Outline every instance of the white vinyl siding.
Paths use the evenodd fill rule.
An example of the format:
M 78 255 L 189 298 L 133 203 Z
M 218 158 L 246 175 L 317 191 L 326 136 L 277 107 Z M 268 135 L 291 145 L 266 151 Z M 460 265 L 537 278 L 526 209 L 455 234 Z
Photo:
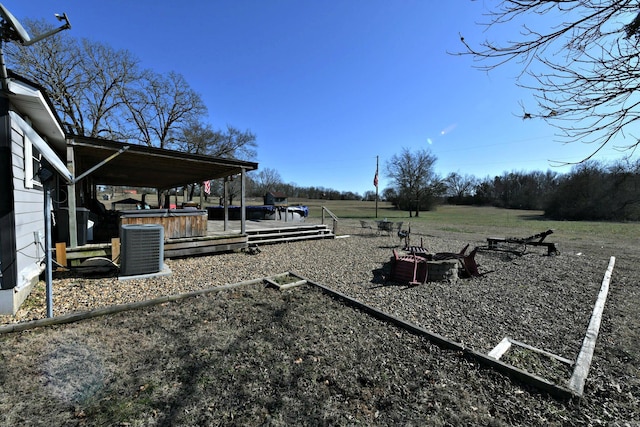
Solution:
M 30 142 L 23 131 L 12 121 L 12 148 L 14 207 L 16 250 L 16 259 L 18 275 L 17 289 L 27 284 L 22 282 L 26 274 L 40 267 L 40 263 L 44 257 L 43 250 L 35 236 L 44 236 L 44 220 L 43 209 L 44 205 L 43 192 L 41 185 L 28 177 L 33 177 L 33 151 L 26 147 Z M 32 158 L 26 157 L 30 154 Z

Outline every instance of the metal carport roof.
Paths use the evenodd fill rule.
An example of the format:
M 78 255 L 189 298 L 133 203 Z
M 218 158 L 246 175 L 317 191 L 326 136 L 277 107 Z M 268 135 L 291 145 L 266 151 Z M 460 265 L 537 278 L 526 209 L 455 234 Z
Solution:
M 213 179 L 226 177 L 257 169 L 259 164 L 253 162 L 194 154 L 103 139 L 74 136 L 67 139 L 68 146 L 74 148 L 75 176 L 78 177 L 118 152 L 122 152 L 87 175 L 93 184 L 100 185 L 143 187 L 162 189 L 168 189 Z

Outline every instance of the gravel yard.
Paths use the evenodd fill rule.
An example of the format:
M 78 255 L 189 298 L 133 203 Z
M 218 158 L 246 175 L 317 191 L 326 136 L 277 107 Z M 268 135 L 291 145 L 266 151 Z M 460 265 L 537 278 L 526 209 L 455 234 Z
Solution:
M 578 353 L 611 255 L 617 257 L 595 354 L 582 400 L 563 402 L 456 353 L 442 348 L 334 300 L 308 284 L 280 292 L 258 284 L 70 324 L 0 335 L 0 425 L 349 425 L 360 423 L 367 425 L 640 425 L 640 336 L 638 266 L 640 256 L 630 243 L 593 240 L 560 241 L 550 236 L 562 253 L 546 257 L 544 248 L 532 248 L 522 257 L 503 252 L 480 251 L 476 257 L 484 276 L 450 282 L 434 282 L 412 287 L 385 282 L 384 275 L 398 238 L 365 233 L 349 222 L 344 229 L 351 237 L 265 246 L 255 255 L 242 252 L 166 261 L 172 275 L 138 280 L 119 280 L 115 277 L 56 276 L 54 283 L 54 310 L 56 315 L 139 301 L 255 279 L 290 271 L 485 354 L 506 336 L 574 361 Z M 432 252 L 456 252 L 466 245 L 484 246 L 485 234 L 431 231 L 412 226 L 412 244 L 422 242 Z M 40 285 L 16 316 L 0 316 L 1 324 L 45 318 L 44 286 Z M 572 372 L 527 360 L 529 354 L 512 351 L 504 359 L 559 382 L 566 381 Z

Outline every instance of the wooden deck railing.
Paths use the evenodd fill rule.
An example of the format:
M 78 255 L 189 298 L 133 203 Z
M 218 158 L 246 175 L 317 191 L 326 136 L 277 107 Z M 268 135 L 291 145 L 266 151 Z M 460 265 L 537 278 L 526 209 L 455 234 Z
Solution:
M 337 236 L 338 228 L 338 224 L 339 218 L 334 214 L 326 207 L 322 205 L 322 224 L 325 224 L 325 212 L 331 217 L 333 222 L 332 227 L 332 233 Z

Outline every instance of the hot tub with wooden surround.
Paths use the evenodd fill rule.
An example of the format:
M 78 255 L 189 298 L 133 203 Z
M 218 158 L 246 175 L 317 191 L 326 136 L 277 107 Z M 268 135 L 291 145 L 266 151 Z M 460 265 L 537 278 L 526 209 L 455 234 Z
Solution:
M 119 212 L 119 225 L 136 224 L 161 224 L 164 228 L 164 232 L 165 240 L 178 238 L 193 237 L 201 237 L 207 235 L 207 211 L 193 208 L 187 208 L 183 209 L 156 209 L 124 210 Z

